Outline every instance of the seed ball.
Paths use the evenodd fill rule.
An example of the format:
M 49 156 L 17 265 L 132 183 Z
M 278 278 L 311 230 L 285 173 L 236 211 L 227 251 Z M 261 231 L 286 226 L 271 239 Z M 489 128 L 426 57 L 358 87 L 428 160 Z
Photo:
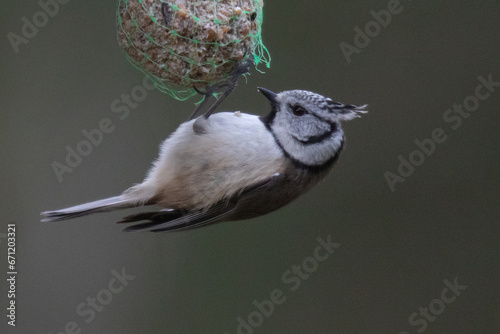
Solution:
M 151 77 L 159 89 L 179 99 L 185 99 L 195 94 L 194 87 L 200 90 L 223 81 L 229 77 L 238 62 L 256 53 L 256 49 L 262 50 L 261 32 L 263 0 L 119 0 L 117 14 L 118 42 L 132 63 Z

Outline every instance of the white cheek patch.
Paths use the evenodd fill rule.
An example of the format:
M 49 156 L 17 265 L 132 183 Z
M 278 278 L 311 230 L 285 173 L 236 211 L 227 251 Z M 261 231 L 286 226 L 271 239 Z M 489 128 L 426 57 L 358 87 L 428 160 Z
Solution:
M 276 139 L 288 156 L 305 165 L 310 166 L 319 166 L 325 163 L 335 156 L 342 145 L 343 131 L 339 126 L 332 135 L 316 143 L 306 144 L 300 141 L 301 136 L 306 141 L 319 132 L 319 136 L 326 134 L 331 130 L 329 122 L 321 122 L 316 118 L 316 122 L 303 124 L 294 126 L 292 119 L 286 120 L 288 115 L 278 115 L 272 127 Z
M 315 117 L 311 115 L 301 117 L 300 119 L 292 119 L 292 130 L 291 135 L 296 139 L 303 142 L 307 141 L 311 138 L 320 136 L 326 134 L 331 131 L 331 125 L 328 123 L 320 121 Z

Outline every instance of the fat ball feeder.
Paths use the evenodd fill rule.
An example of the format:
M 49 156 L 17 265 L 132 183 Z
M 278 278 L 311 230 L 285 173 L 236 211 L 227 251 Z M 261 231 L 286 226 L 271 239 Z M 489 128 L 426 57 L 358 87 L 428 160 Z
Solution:
M 117 25 L 118 41 L 128 60 L 151 79 L 159 90 L 178 100 L 183 101 L 197 94 L 202 94 L 204 98 L 189 119 L 196 117 L 207 104 L 212 95 L 218 100 L 205 112 L 205 117 L 209 116 L 218 106 L 236 87 L 239 76 L 249 73 L 251 65 L 265 64 L 269 68 L 270 56 L 262 41 L 261 30 L 263 19 L 263 0 L 118 0 Z

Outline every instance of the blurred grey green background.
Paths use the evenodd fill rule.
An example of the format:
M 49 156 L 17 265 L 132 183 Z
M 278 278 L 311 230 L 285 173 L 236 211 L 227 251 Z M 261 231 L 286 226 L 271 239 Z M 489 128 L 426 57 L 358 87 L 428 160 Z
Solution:
M 369 103 L 371 113 L 346 125 L 347 148 L 331 175 L 309 193 L 284 209 L 251 221 L 227 223 L 175 234 L 124 234 L 115 223 L 124 213 L 102 214 L 54 224 L 39 223 L 39 211 L 69 206 L 113 195 L 142 180 L 161 143 L 192 111 L 195 99 L 182 103 L 154 90 L 122 121 L 111 110 L 111 103 L 142 83 L 143 76 L 126 61 L 117 45 L 115 33 L 115 1 L 72 1 L 66 4 L 16 55 L 6 36 L 10 32 L 20 34 L 23 16 L 30 17 L 41 9 L 36 1 L 4 2 L 1 14 L 0 112 L 1 160 L 0 183 L 2 187 L 0 242 L 2 273 L 0 303 L 2 333 L 60 333 L 73 320 L 86 333 L 236 333 L 238 316 L 245 318 L 256 309 L 252 301 L 268 299 L 272 290 L 281 288 L 287 299 L 254 333 L 416 333 L 424 327 L 409 325 L 408 317 L 440 296 L 446 278 L 469 287 L 424 329 L 424 333 L 500 333 L 499 176 L 500 157 L 499 125 L 500 87 L 455 132 L 442 119 L 444 111 L 473 94 L 480 75 L 500 81 L 500 1 L 403 1 L 404 10 L 347 64 L 339 45 L 342 41 L 353 45 L 354 28 L 374 20 L 369 11 L 387 8 L 388 1 L 266 1 L 263 38 L 272 55 L 272 66 L 264 75 L 254 71 L 221 108 L 264 115 L 270 107 L 255 89 L 259 85 L 276 91 L 298 88 L 312 90 L 346 103 Z M 386 171 L 396 172 L 399 154 L 407 157 L 416 147 L 413 140 L 429 138 L 434 128 L 443 128 L 449 137 L 393 194 L 383 176 Z M 115 127 L 81 164 L 59 182 L 50 164 L 64 161 L 68 144 L 74 148 L 84 137 L 80 131 L 96 128 L 103 117 L 111 119 Z M 329 237 L 342 246 L 293 292 L 280 278 L 285 271 L 312 255 L 318 237 Z M 17 327 L 6 325 L 6 224 L 17 223 Z M 114 268 L 136 277 L 89 323 L 75 312 L 78 305 L 108 286 Z

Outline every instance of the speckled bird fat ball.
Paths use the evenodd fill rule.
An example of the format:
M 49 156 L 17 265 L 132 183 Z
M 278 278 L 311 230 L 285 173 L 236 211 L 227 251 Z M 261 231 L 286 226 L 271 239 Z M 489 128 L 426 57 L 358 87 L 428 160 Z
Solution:
M 201 90 L 209 86 L 223 82 L 231 75 L 237 63 L 249 57 L 254 57 L 256 65 L 263 62 L 269 67 L 269 54 L 262 42 L 261 29 L 263 18 L 263 0 L 119 0 L 117 14 L 118 41 L 130 61 L 153 80 L 158 89 L 180 100 L 184 100 L 196 94 L 194 87 Z

